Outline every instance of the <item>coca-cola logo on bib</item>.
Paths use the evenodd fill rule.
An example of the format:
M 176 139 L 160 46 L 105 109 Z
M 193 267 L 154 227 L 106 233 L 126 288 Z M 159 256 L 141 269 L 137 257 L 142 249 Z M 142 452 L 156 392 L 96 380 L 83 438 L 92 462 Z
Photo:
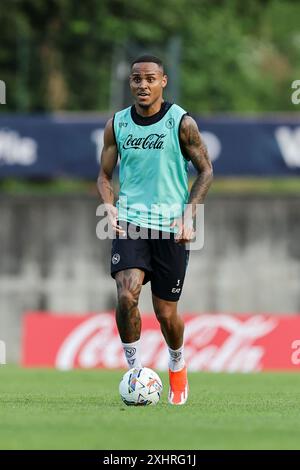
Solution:
M 163 149 L 164 147 L 164 139 L 166 135 L 167 134 L 160 134 L 152 133 L 145 137 L 134 137 L 131 133 L 127 136 L 123 145 L 123 149 Z

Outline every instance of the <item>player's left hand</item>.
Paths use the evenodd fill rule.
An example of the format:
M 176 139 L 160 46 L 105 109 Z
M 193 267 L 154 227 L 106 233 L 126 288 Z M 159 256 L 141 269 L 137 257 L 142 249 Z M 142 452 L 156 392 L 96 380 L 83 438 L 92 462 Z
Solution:
M 170 228 L 173 228 L 177 227 L 177 231 L 174 238 L 176 243 L 183 244 L 190 242 L 195 236 L 195 232 L 193 226 L 193 221 L 184 217 L 180 217 L 175 219 L 174 220 L 170 225 Z

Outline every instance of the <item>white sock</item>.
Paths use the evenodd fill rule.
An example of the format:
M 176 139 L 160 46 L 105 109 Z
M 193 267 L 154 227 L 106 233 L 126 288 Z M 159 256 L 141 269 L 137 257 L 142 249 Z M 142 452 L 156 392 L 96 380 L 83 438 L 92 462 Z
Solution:
M 182 347 L 178 349 L 174 350 L 168 347 L 169 353 L 169 369 L 174 372 L 178 371 L 184 368 L 185 364 L 183 352 L 184 351 L 184 347 L 182 344 Z
M 130 343 L 122 343 L 123 348 L 128 365 L 129 369 L 134 368 L 142 368 L 142 366 L 140 354 L 140 340 Z

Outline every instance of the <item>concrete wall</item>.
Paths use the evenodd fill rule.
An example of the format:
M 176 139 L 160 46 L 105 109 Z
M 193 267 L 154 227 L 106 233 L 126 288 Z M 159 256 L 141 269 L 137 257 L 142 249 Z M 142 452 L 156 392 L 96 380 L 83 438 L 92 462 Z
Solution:
M 99 219 L 95 215 L 98 202 L 96 196 L 1 196 L 0 200 L 0 338 L 7 342 L 7 355 L 9 360 L 18 360 L 20 351 L 21 321 L 24 310 L 51 310 L 60 313 L 84 313 L 88 311 L 98 311 L 115 308 L 115 285 L 109 274 L 110 260 L 110 241 L 99 241 L 94 233 Z M 203 250 L 192 252 L 180 306 L 181 311 L 198 312 L 256 312 L 289 313 L 300 312 L 300 197 L 287 197 L 223 196 L 210 196 L 205 206 L 205 245 Z M 150 288 L 147 284 L 142 291 L 140 305 L 142 311 L 152 312 Z

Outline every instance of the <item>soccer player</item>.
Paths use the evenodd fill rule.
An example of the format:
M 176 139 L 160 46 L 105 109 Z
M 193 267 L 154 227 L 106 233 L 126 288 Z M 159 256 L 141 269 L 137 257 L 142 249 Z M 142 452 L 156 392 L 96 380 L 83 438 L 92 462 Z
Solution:
M 118 112 L 106 123 L 100 171 L 97 183 L 99 193 L 106 207 L 110 224 L 115 232 L 115 238 L 112 243 L 111 274 L 116 282 L 118 301 L 116 312 L 116 322 L 129 368 L 142 368 L 140 352 L 141 319 L 138 304 L 142 285 L 150 281 L 151 285 L 153 307 L 169 351 L 169 403 L 176 405 L 184 404 L 188 396 L 188 381 L 183 349 L 184 322 L 176 309 L 182 290 L 189 254 L 186 244 L 194 238 L 193 218 L 196 212 L 196 204 L 202 204 L 212 180 L 212 168 L 205 145 L 201 138 L 196 122 L 178 105 L 164 101 L 163 92 L 168 80 L 162 63 L 157 57 L 147 55 L 139 58 L 132 63 L 129 82 L 134 101 L 132 106 Z M 115 207 L 112 180 L 113 171 L 120 155 L 119 177 L 120 183 L 119 198 Z M 188 194 L 188 161 L 194 165 L 198 174 Z

